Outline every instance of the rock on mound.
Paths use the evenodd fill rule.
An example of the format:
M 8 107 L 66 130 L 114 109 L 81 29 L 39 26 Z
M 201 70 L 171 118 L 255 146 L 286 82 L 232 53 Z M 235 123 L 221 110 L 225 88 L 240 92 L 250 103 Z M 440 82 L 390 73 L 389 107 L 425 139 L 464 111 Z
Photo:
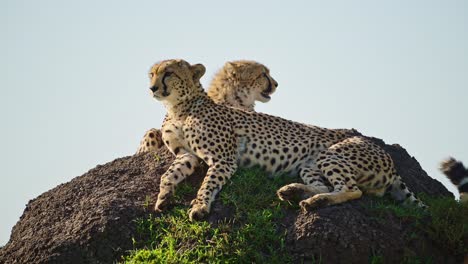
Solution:
M 30 201 L 19 221 L 13 228 L 9 242 L 0 251 L 0 263 L 114 263 L 127 250 L 132 249 L 132 237 L 137 235 L 134 220 L 148 214 L 144 205 L 149 199 L 155 201 L 159 190 L 159 179 L 174 158 L 166 151 L 162 150 L 158 153 L 150 153 L 121 158 L 97 167 L 67 183 L 62 184 Z M 396 219 L 388 219 L 395 224 L 384 226 L 362 209 L 368 199 L 364 199 L 346 204 L 320 209 L 312 213 L 289 212 L 286 217 L 287 245 L 296 258 L 306 260 L 321 256 L 337 263 L 350 263 L 351 256 L 356 260 L 367 262 L 373 248 L 378 248 L 385 256 L 398 253 L 403 249 L 403 243 L 399 240 L 404 229 Z M 425 192 L 431 195 L 453 196 L 439 182 L 429 177 L 414 158 L 398 145 L 385 145 L 381 139 L 371 139 L 391 154 L 401 175 L 411 189 L 416 192 Z M 190 180 L 197 184 L 207 168 L 201 168 Z M 210 220 L 216 216 L 212 214 Z

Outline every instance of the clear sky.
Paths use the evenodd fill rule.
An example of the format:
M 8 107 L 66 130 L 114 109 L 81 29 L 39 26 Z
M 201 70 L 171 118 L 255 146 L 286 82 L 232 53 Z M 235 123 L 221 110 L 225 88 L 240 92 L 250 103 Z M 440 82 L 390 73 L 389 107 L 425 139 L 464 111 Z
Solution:
M 0 4 L 0 90 L 0 156 L 2 180 L 0 186 L 0 245 L 7 242 L 11 229 L 22 213 L 27 202 L 42 193 L 83 173 L 97 165 L 134 153 L 146 129 L 160 126 L 165 112 L 162 104 L 149 97 L 147 73 L 153 63 L 163 59 L 182 58 L 192 63 L 203 63 L 208 70 L 202 81 L 206 87 L 217 70 L 228 60 L 254 59 L 267 65 L 280 86 L 269 104 L 258 104 L 257 110 L 294 120 L 330 128 L 355 128 L 367 135 L 382 138 L 388 143 L 398 143 L 407 149 L 430 175 L 444 183 L 452 191 L 456 191 L 437 169 L 440 160 L 451 155 L 468 162 L 468 1 L 395 0 L 383 1 L 259 1 L 243 0 L 229 1 L 124 1 L 2 0 Z

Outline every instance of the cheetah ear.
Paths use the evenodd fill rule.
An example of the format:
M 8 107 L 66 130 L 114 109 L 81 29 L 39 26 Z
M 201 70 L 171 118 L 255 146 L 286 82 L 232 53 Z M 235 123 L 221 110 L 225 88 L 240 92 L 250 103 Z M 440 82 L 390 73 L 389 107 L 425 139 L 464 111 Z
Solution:
M 226 62 L 224 66 L 224 71 L 230 76 L 231 76 L 235 77 L 236 75 L 237 69 L 235 65 L 231 62 Z
M 205 65 L 199 64 L 193 64 L 195 65 L 191 65 L 191 69 L 193 76 L 193 78 L 195 82 L 199 82 L 200 78 L 204 75 L 206 70 L 204 66 Z
M 181 67 L 185 67 L 189 66 L 189 63 L 185 61 L 180 59 L 181 60 L 177 60 L 179 66 Z

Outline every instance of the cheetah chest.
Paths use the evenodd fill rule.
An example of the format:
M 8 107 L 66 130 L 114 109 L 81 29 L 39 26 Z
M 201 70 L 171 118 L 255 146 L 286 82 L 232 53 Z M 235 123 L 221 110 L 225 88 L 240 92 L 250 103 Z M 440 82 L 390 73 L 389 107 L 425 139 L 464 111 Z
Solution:
M 179 122 L 175 120 L 166 120 L 163 125 L 162 128 L 162 138 L 164 142 L 164 143 L 173 154 L 177 155 L 180 151 L 181 149 L 185 149 L 186 148 L 186 144 L 184 144 L 183 126 L 183 122 Z

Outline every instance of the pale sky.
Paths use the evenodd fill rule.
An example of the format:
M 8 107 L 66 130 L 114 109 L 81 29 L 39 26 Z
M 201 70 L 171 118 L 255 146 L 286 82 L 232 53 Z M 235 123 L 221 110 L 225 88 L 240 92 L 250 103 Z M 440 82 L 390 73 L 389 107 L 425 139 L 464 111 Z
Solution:
M 83 173 L 96 166 L 134 153 L 145 130 L 160 126 L 166 109 L 149 95 L 147 73 L 153 63 L 164 59 L 179 58 L 206 65 L 207 72 L 201 81 L 206 87 L 217 70 L 228 60 L 247 59 L 256 60 L 268 66 L 280 86 L 269 104 L 258 104 L 257 110 L 301 122 L 332 128 L 355 128 L 367 135 L 382 138 L 388 143 L 398 143 L 417 159 L 428 173 L 456 193 L 455 189 L 437 169 L 440 160 L 451 155 L 468 163 L 468 1 L 389 1 L 254 1 L 248 0 L 222 1 L 102 1 L 2 0 L 0 4 L 0 53 L 0 110 L 1 123 L 0 136 L 2 175 L 0 190 L 0 245 L 7 243 L 12 228 L 22 213 L 27 202 L 42 193 Z

